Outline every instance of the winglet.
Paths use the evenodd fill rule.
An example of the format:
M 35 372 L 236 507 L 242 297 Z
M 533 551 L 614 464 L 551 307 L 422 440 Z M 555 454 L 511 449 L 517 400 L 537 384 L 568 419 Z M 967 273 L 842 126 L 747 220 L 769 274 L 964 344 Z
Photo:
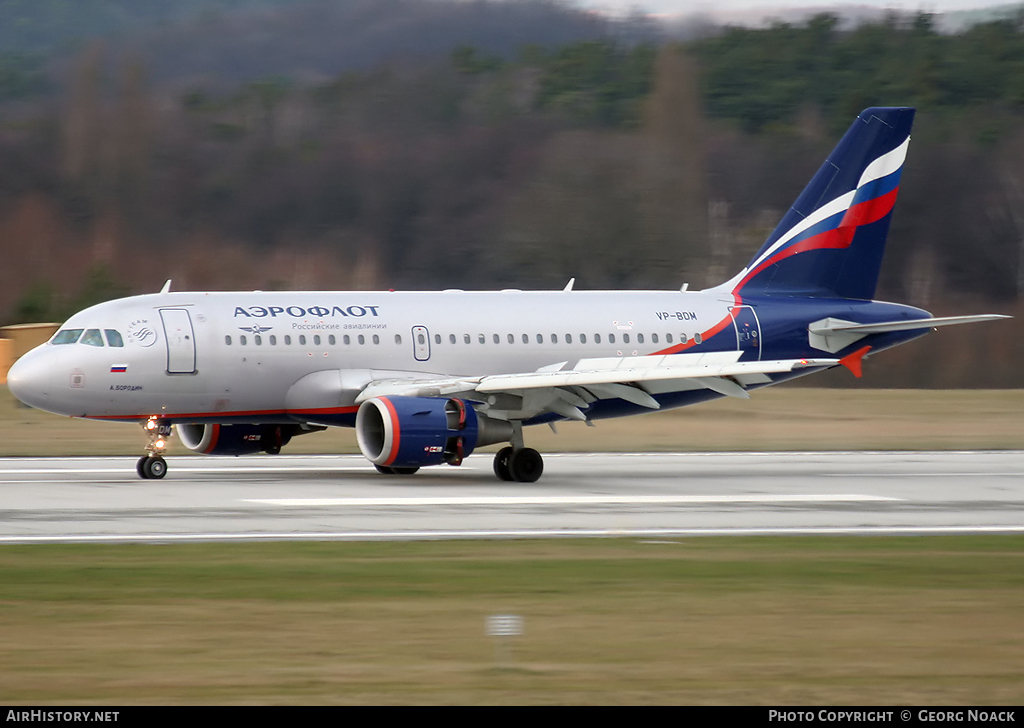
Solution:
M 862 361 L 865 355 L 871 350 L 872 346 L 865 346 L 838 360 L 840 364 L 848 369 L 859 379 L 862 375 Z
M 168 279 L 160 290 L 160 294 L 164 294 L 169 293 L 172 280 Z

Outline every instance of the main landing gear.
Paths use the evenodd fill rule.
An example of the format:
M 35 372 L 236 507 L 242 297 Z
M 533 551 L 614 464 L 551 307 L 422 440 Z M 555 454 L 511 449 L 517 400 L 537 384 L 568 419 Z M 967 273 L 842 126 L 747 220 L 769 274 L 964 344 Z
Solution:
M 543 460 L 539 452 L 531 448 L 522 448 L 517 450 L 510 446 L 502 449 L 494 456 L 494 472 L 499 479 L 504 481 L 537 482 L 543 471 Z
M 146 448 L 148 454 L 141 457 L 138 461 L 136 467 L 138 475 L 144 479 L 162 479 L 167 473 L 167 464 L 163 457 L 167 449 L 167 440 L 172 435 L 171 425 L 154 417 L 151 417 L 142 425 L 150 441 Z
M 495 475 L 502 481 L 536 482 L 543 472 L 543 459 L 538 451 L 524 446 L 521 423 L 513 423 L 513 431 L 510 446 L 501 449 L 495 456 L 493 464 Z

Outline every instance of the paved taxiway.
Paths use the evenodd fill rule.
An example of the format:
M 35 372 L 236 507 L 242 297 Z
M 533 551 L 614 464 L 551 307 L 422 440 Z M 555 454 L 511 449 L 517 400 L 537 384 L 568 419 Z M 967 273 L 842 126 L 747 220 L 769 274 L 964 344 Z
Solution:
M 249 539 L 368 539 L 634 535 L 648 537 L 727 533 L 913 533 L 1024 532 L 1024 452 L 860 452 L 856 453 L 758 453 L 545 455 L 545 474 L 537 484 L 503 483 L 493 478 L 491 455 L 472 456 L 461 468 L 428 468 L 411 477 L 383 477 L 358 456 L 175 457 L 165 480 L 145 482 L 136 476 L 133 458 L 0 459 L 0 543 L 60 541 L 159 541 Z

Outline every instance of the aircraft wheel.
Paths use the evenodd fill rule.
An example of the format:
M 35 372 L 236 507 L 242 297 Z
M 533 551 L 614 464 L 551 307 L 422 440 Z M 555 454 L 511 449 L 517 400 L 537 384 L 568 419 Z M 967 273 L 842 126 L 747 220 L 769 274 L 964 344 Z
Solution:
M 150 479 L 161 479 L 166 475 L 167 469 L 166 461 L 161 457 L 158 456 L 154 457 L 149 457 L 145 458 L 146 462 L 142 465 L 143 477 Z
M 509 468 L 512 478 L 519 482 L 537 482 L 543 471 L 543 460 L 539 452 L 531 448 L 523 448 L 513 453 L 509 463 Z
M 139 477 L 144 479 L 148 479 L 149 477 L 146 470 L 146 463 L 150 458 L 144 455 L 137 462 L 136 467 L 137 473 Z
M 495 474 L 501 481 L 514 481 L 509 466 L 509 462 L 513 451 L 513 447 L 505 447 L 496 453 L 493 464 Z

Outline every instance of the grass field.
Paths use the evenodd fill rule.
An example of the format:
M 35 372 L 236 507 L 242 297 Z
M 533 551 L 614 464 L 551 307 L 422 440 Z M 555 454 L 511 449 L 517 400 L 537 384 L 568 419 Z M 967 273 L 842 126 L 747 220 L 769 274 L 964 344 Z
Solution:
M 526 430 L 527 444 L 543 452 L 616 451 L 813 450 L 881 449 L 894 450 L 1024 449 L 1024 390 L 850 390 L 780 387 L 754 392 L 750 400 L 724 399 L 688 408 L 621 419 L 599 421 L 594 428 L 577 422 L 558 424 L 558 435 L 544 425 Z M 147 439 L 137 425 L 71 419 L 20 407 L 4 386 L 0 391 L 0 456 L 45 455 L 141 455 Z M 291 454 L 358 453 L 352 429 L 335 429 L 297 438 L 284 449 Z M 187 452 L 176 440 L 172 440 L 171 454 Z
M 883 538 L 708 538 L 670 541 L 596 540 L 383 543 L 269 543 L 220 545 L 8 546 L 0 549 L 0 703 L 452 703 L 1019 704 L 1024 700 L 1024 536 Z M 484 631 L 488 614 L 521 614 L 525 634 L 499 646 Z
M 149 544 L 0 546 L 0 704 L 327 703 L 654 703 L 892 705 L 1011 704 L 1024 702 L 1024 536 L 890 538 L 703 538 L 644 542 L 637 539 L 364 543 Z M 528 443 L 543 451 L 925 449 L 1024 449 L 1024 392 L 777 389 L 756 392 L 750 401 L 731 400 L 584 427 L 576 423 L 528 430 Z M 139 454 L 145 441 L 138 426 L 71 420 L 15 406 L 5 389 L 0 394 L 0 455 Z M 352 431 L 338 430 L 295 439 L 287 453 L 355 452 Z M 500 645 L 484 634 L 485 617 L 508 612 L 525 618 L 525 635 Z

